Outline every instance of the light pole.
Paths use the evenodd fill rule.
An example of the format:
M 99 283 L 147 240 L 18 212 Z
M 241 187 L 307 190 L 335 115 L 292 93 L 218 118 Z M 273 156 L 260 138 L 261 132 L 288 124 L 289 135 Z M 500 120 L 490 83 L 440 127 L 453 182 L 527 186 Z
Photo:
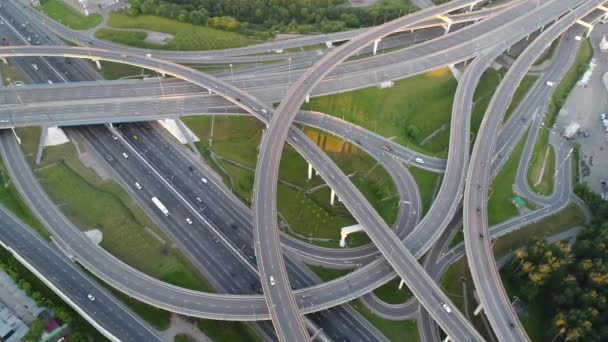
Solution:
M 233 64 L 231 63 L 229 64 L 231 75 L 231 81 L 234 82 L 233 68 Z

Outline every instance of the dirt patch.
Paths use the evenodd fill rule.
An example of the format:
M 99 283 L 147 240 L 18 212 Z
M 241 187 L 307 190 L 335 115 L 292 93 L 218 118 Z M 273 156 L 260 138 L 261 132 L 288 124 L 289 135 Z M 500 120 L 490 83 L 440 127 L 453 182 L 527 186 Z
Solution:
M 78 155 L 79 159 L 83 165 L 90 169 L 94 171 L 98 177 L 100 177 L 104 181 L 110 180 L 112 178 L 110 172 L 107 167 L 94 156 L 87 152 L 83 152 Z
M 147 36 L 145 40 L 145 42 L 162 45 L 164 45 L 170 42 L 174 37 L 173 35 L 160 32 L 146 30 Z
M 352 7 L 364 7 L 372 5 L 376 3 L 378 1 L 376 0 L 351 0 L 349 1 Z

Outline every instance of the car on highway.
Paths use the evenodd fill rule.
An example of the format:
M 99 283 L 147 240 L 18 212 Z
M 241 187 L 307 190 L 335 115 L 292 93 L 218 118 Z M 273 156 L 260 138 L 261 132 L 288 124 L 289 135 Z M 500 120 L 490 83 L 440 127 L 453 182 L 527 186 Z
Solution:
M 114 159 L 111 155 L 108 155 L 107 154 L 106 159 L 108 162 L 112 162 Z
M 118 140 L 118 136 L 116 135 L 112 135 L 112 139 L 114 140 Z
M 275 281 L 273 276 L 269 276 L 269 281 L 271 286 L 274 286 L 275 285 Z
M 444 310 L 448 313 L 451 313 L 451 309 L 447 304 L 443 303 L 442 302 L 442 306 Z
M 87 294 L 87 297 L 89 301 L 93 302 L 97 299 L 91 294 Z
M 201 182 L 205 183 L 203 184 L 208 184 L 208 180 L 205 178 L 201 178 Z
M 186 222 L 191 225 L 193 223 L 191 219 L 190 218 L 186 218 Z
M 203 201 L 200 197 L 196 197 L 196 199 L 199 203 L 203 203 Z
M 122 155 L 126 160 L 128 158 L 128 154 L 125 152 L 123 152 Z
M 420 164 L 424 164 L 424 160 L 418 157 L 418 158 L 415 159 L 416 162 Z
M 134 183 L 134 184 L 137 189 L 140 190 L 143 188 L 141 184 L 137 182 Z
M 552 87 L 554 86 L 554 82 L 550 81 L 548 81 L 547 80 L 546 85 Z
M 39 70 L 39 68 L 37 64 L 35 63 L 33 63 L 31 64 L 34 69 L 35 70 Z

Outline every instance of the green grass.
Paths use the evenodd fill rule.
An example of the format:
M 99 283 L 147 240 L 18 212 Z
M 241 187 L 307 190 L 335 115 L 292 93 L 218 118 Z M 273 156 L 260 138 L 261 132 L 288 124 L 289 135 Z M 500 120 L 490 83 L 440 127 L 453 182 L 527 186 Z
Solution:
M 158 76 L 155 72 L 135 66 L 121 63 L 110 62 L 106 61 L 101 61 L 102 69 L 97 71 L 100 72 L 104 79 L 109 80 L 115 80 L 127 77 L 142 75 L 142 73 L 147 74 L 151 76 Z M 89 62 L 93 67 L 97 68 L 95 62 L 89 60 Z
M 102 19 L 101 15 L 97 14 L 90 14 L 88 17 L 82 14 L 60 0 L 40 0 L 41 4 L 40 9 L 44 14 L 70 28 L 77 30 L 84 30 L 93 28 L 97 26 L 101 23 Z
M 25 204 L 15 186 L 9 176 L 4 162 L 0 159 L 0 179 L 1 183 L 0 192 L 0 202 L 3 206 L 14 214 L 27 225 L 32 228 L 41 236 L 48 241 L 50 238 L 50 234 L 38 220 L 31 211 L 29 207 Z
M 245 323 L 241 322 L 220 321 L 208 320 L 204 320 L 200 319 L 197 324 L 197 327 L 214 342 L 247 342 L 262 341 L 262 339 L 256 335 L 252 328 Z
M 333 269 L 327 268 L 320 266 L 311 265 L 307 265 L 315 274 L 325 282 L 333 280 L 349 274 L 353 270 L 347 269 Z
M 412 175 L 416 183 L 419 190 L 423 206 L 423 209 L 425 213 L 429 210 L 433 200 L 433 194 L 437 185 L 439 174 L 425 170 L 414 167 L 410 167 L 408 168 Z
M 539 136 L 534 149 L 534 153 L 528 171 L 528 182 L 530 186 L 536 193 L 547 196 L 553 193 L 554 185 L 554 177 L 556 165 L 556 158 L 554 149 L 551 145 L 539 143 L 541 141 L 547 139 L 548 131 L 544 129 Z M 540 176 L 541 182 L 535 185 Z M 544 163 L 545 165 L 544 171 L 542 168 Z
M 145 31 L 127 31 L 103 28 L 98 30 L 94 34 L 96 38 L 109 41 L 120 44 L 137 47 L 143 48 L 158 49 L 162 49 L 163 45 L 151 43 L 145 41 L 148 35 Z
M 414 320 L 400 321 L 394 321 L 383 319 L 372 313 L 360 300 L 350 301 L 351 306 L 356 310 L 367 320 L 379 330 L 391 341 L 419 341 L 419 336 L 416 324 Z
M 505 123 L 510 116 L 517 108 L 520 103 L 527 94 L 534 84 L 538 77 L 539 76 L 527 75 L 522 79 L 515 92 L 503 119 Z
M 305 105 L 305 109 L 318 111 L 342 118 L 348 121 L 387 137 L 396 137 L 395 141 L 406 146 L 435 155 L 445 155 L 449 136 L 449 128 L 439 134 L 422 147 L 417 146 L 422 140 L 441 127 L 449 122 L 453 100 L 457 83 L 447 68 L 444 68 L 395 82 L 394 87 L 387 89 L 372 87 L 339 94 L 320 97 L 312 99 L 310 103 Z M 408 135 L 408 129 L 416 131 Z
M 397 289 L 401 281 L 399 277 L 392 280 L 373 291 L 376 296 L 383 301 L 389 304 L 399 304 L 407 302 L 412 296 L 412 294 L 405 284 L 403 286 L 401 290 Z
M 464 235 L 462 230 L 459 230 L 451 241 L 448 247 L 451 248 L 456 246 L 464 241 Z
M 534 65 L 539 65 L 551 59 L 553 56 L 557 47 L 559 44 L 559 39 L 555 39 L 552 43 L 543 53 L 540 58 L 535 61 Z
M 8 59 L 9 64 L 0 63 L 0 76 L 2 77 L 2 81 L 4 86 L 10 86 L 12 82 L 20 81 L 23 82 L 27 79 L 22 70 L 15 65 L 15 61 L 12 59 Z
M 128 28 L 143 29 L 171 34 L 175 37 L 165 45 L 156 47 L 171 50 L 207 50 L 231 48 L 239 47 L 255 43 L 256 41 L 239 34 L 215 29 L 207 27 L 194 25 L 156 16 L 146 15 L 141 15 L 134 17 L 130 17 L 123 13 L 112 13 L 108 21 L 108 26 L 116 28 Z M 132 35 L 103 32 L 102 35 L 120 40 L 125 43 L 131 42 L 140 45 L 143 41 Z
M 554 235 L 576 226 L 585 224 L 585 216 L 581 209 L 577 206 L 572 204 L 561 211 L 536 223 L 529 225 L 496 240 L 494 247 L 494 252 L 497 257 L 503 256 L 515 250 L 528 242 L 543 239 L 549 236 Z
M 83 230 L 98 229 L 103 233 L 102 247 L 120 259 L 139 270 L 157 278 L 187 288 L 210 291 L 211 289 L 197 274 L 193 267 L 189 265 L 179 251 L 162 243 L 144 229 L 147 227 L 163 238 L 162 233 L 132 198 L 116 183 L 102 181 L 91 171 L 74 159 L 66 159 L 46 166 L 36 171 L 42 183 L 52 198 L 73 223 Z M 168 244 L 172 243 L 164 237 Z
M 181 335 L 175 335 L 174 340 L 174 342 L 194 342 L 195 340 L 189 336 L 187 335 L 179 334 Z
M 525 134 L 513 150 L 503 168 L 494 179 L 491 185 L 490 191 L 490 195 L 488 203 L 488 220 L 490 225 L 496 224 L 518 215 L 518 210 L 512 203 L 512 199 L 515 195 L 513 191 L 513 185 L 515 181 L 517 170 L 523 149 L 525 145 L 526 136 Z

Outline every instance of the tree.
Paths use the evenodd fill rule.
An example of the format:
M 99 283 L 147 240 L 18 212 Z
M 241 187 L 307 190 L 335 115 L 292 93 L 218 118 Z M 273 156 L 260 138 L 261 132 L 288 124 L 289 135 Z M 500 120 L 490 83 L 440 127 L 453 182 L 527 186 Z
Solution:
M 37 318 L 39 319 L 34 320 L 28 332 L 25 337 L 26 342 L 37 342 L 40 338 L 42 335 L 44 331 L 44 325 L 41 319 Z

